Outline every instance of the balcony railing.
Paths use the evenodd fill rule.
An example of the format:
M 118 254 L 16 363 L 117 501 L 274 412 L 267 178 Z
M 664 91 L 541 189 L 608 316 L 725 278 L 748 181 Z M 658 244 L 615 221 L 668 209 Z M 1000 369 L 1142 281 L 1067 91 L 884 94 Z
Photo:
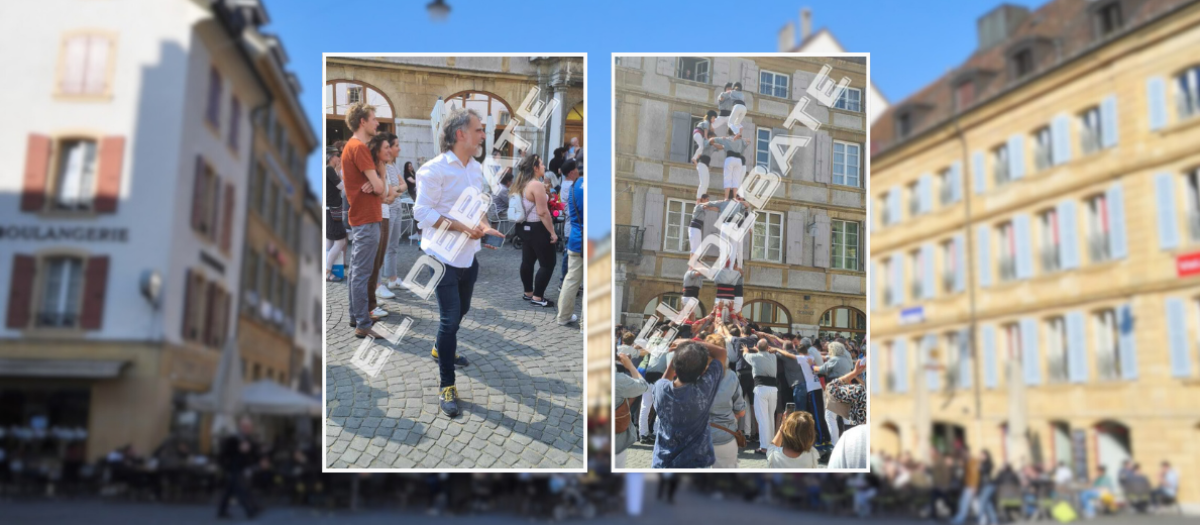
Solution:
M 1015 268 L 1015 260 L 1010 256 L 1006 257 L 1001 257 L 999 261 L 999 272 L 1001 281 L 1008 281 L 1016 279 Z
M 1093 262 L 1100 262 L 1108 260 L 1110 256 L 1109 238 L 1107 234 L 1094 234 L 1089 237 L 1088 245 L 1090 257 Z
M 1058 245 L 1050 245 L 1048 246 L 1044 246 L 1041 250 L 1041 260 L 1043 271 L 1047 273 L 1058 271 L 1061 267 L 1060 262 L 1060 251 Z
M 638 263 L 642 256 L 642 246 L 645 229 L 634 225 L 615 225 L 613 240 L 614 251 L 616 260 L 620 262 Z

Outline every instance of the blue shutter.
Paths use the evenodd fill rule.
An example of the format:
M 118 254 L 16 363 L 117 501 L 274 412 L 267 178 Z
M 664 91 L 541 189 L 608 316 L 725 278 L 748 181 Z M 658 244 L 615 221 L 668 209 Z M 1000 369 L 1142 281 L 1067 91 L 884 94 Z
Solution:
M 933 196 L 932 189 L 932 176 L 929 174 L 922 174 L 918 182 L 919 190 L 919 208 L 922 213 L 928 213 L 932 211 Z
M 1016 180 L 1021 178 L 1025 175 L 1024 142 L 1024 136 L 1020 134 L 1015 134 L 1009 137 L 1007 147 L 1010 172 L 1009 173 L 1012 180 Z
M 1077 221 L 1076 202 L 1072 200 L 1061 201 L 1057 206 L 1057 211 L 1060 245 L 1060 258 L 1063 270 L 1078 268 L 1080 263 L 1080 257 Z
M 985 225 L 979 225 L 977 231 L 977 259 L 979 279 L 979 286 L 985 288 L 991 286 L 991 278 L 990 265 L 991 265 L 989 241 L 989 228 Z
M 958 337 L 959 347 L 956 349 L 948 349 L 948 351 L 957 351 L 959 354 L 958 384 L 960 388 L 970 388 L 972 385 L 972 359 L 970 350 L 971 346 L 968 338 L 970 334 L 969 330 L 964 328 L 958 331 Z
M 933 243 L 926 243 L 922 248 L 922 263 L 923 267 L 921 270 L 923 273 L 923 297 L 926 299 L 931 299 L 935 297 L 936 283 L 934 266 L 935 249 Z
M 1152 77 L 1147 80 L 1147 99 L 1149 111 L 1149 130 L 1155 131 L 1165 127 L 1167 123 L 1167 117 L 1165 83 L 1163 77 Z
M 1015 236 L 1016 252 L 1015 270 L 1017 278 L 1022 279 L 1027 279 L 1032 277 L 1033 269 L 1033 250 L 1030 229 L 1030 217 L 1026 214 L 1019 214 L 1013 217 L 1013 224 Z
M 866 349 L 869 359 L 869 368 L 867 372 L 870 383 L 871 395 L 877 395 L 881 390 L 881 384 L 880 379 L 882 372 L 878 364 L 878 351 L 873 347 Z
M 1122 371 L 1122 377 L 1127 380 L 1136 380 L 1138 376 L 1135 336 L 1135 319 L 1130 305 L 1126 304 L 1119 307 L 1116 312 L 1119 329 L 1118 349 Z
M 1110 246 L 1112 257 L 1116 259 L 1126 258 L 1128 254 L 1122 186 L 1118 183 L 1107 190 L 1107 200 L 1109 213 L 1110 231 Z
M 934 362 L 933 353 L 937 346 L 937 337 L 933 334 L 927 334 L 922 341 L 922 364 L 930 364 Z M 937 391 L 940 387 L 940 376 L 937 370 L 927 369 L 925 371 L 926 377 L 925 381 L 928 391 Z
M 1176 208 L 1175 178 L 1170 172 L 1162 172 L 1155 175 L 1156 205 L 1158 216 L 1158 231 L 1160 248 L 1164 250 L 1177 248 L 1180 243 L 1180 236 Z
M 984 383 L 987 388 L 992 389 L 996 388 L 998 383 L 997 365 L 996 358 L 996 332 L 994 327 L 990 325 L 981 327 L 980 340 L 983 350 L 983 361 L 981 365 L 984 373 Z
M 972 170 L 974 189 L 974 194 L 981 194 L 985 192 L 986 188 L 985 160 L 984 153 L 980 151 L 975 151 L 972 156 Z
M 901 204 L 901 190 L 899 186 L 895 186 L 888 192 L 888 200 L 887 204 L 888 208 L 888 212 L 890 219 L 889 224 L 895 224 L 900 222 Z
M 1088 356 L 1085 337 L 1084 314 L 1076 311 L 1068 313 L 1065 317 L 1065 325 L 1067 340 L 1068 376 L 1070 381 L 1076 383 L 1085 383 L 1088 378 Z
M 955 161 L 950 168 L 949 179 L 951 198 L 951 202 L 958 202 L 962 200 L 962 188 L 963 184 L 962 175 L 962 168 L 961 161 Z
M 1176 298 L 1167 298 L 1166 303 L 1166 315 L 1169 351 L 1171 364 L 1171 376 L 1176 377 L 1190 377 L 1192 367 L 1187 330 L 1184 300 Z
M 892 267 L 893 273 L 891 283 L 893 291 L 893 304 L 899 305 L 904 303 L 904 270 L 903 272 L 904 260 L 900 253 L 892 257 Z
M 1071 159 L 1071 151 L 1070 128 L 1071 120 L 1068 115 L 1062 114 L 1055 117 L 1051 123 L 1052 157 L 1052 161 L 1055 166 L 1066 162 Z
M 870 269 L 870 273 L 868 276 L 868 285 L 870 292 L 870 310 L 873 311 L 877 310 L 879 306 L 877 290 L 876 291 L 878 281 L 877 264 L 873 261 L 871 261 Z
M 955 249 L 955 256 L 957 264 L 955 278 L 955 292 L 961 292 L 965 291 L 965 267 L 967 263 L 965 256 L 965 238 L 963 234 L 959 233 L 954 237 Z
M 1101 141 L 1102 148 L 1110 148 L 1118 145 L 1119 137 L 1116 94 L 1107 96 L 1100 105 Z
M 1036 320 L 1032 318 L 1022 318 L 1020 322 L 1021 350 L 1024 380 L 1027 385 L 1037 385 L 1041 383 L 1040 357 L 1038 346 L 1038 333 Z
M 908 387 L 907 382 L 909 371 L 907 367 L 908 362 L 906 354 L 906 340 L 899 339 L 894 342 L 894 360 L 893 369 L 895 372 L 895 393 L 907 393 Z

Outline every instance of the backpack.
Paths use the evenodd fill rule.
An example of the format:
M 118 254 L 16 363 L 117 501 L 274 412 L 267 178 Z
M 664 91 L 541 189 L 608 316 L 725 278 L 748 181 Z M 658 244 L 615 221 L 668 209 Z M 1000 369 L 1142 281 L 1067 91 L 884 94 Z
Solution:
M 510 195 L 508 207 L 508 216 L 510 220 L 519 223 L 525 221 L 524 213 L 524 209 L 521 196 L 514 194 Z

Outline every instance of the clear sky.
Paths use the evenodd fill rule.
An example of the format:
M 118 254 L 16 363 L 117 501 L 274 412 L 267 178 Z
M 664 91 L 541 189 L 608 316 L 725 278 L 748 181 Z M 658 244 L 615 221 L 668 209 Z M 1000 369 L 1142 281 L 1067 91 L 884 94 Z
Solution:
M 557 1 L 501 2 L 477 0 L 446 0 L 453 10 L 444 22 L 431 22 L 423 0 L 344 2 L 309 0 L 264 0 L 272 20 L 265 30 L 279 35 L 303 88 L 301 103 L 320 138 L 322 127 L 321 53 L 326 52 L 490 52 L 524 54 L 540 52 L 582 52 L 588 54 L 587 87 L 587 225 L 590 237 L 602 237 L 611 230 L 611 52 L 775 52 L 779 30 L 789 19 L 798 22 L 800 7 L 809 6 L 813 13 L 813 30 L 828 27 L 848 51 L 871 53 L 871 72 L 875 85 L 895 104 L 966 59 L 976 47 L 976 19 L 1000 3 L 996 0 L 939 0 L 910 2 L 888 0 L 776 2 L 772 1 L 721 2 L 702 0 L 683 2 L 651 1 Z M 309 158 L 309 182 L 320 192 L 323 160 L 318 151 Z M 1043 2 L 1011 2 L 1035 8 Z

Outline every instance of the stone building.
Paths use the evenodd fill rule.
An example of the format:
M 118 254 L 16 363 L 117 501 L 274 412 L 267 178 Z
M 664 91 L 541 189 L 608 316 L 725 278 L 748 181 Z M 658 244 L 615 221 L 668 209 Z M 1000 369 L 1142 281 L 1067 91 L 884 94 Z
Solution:
M 587 283 L 584 289 L 587 295 L 587 314 L 583 324 L 587 331 L 587 360 L 588 410 L 589 418 L 602 414 L 607 415 L 611 410 L 611 376 L 613 368 L 614 347 L 612 341 L 614 326 L 612 322 L 612 263 L 610 237 L 595 244 L 589 240 L 588 253 Z
M 865 112 L 861 88 L 867 84 L 864 58 L 764 57 L 623 57 L 615 58 L 615 103 L 614 278 L 613 303 L 621 323 L 637 325 L 663 301 L 680 308 L 681 280 L 689 258 L 687 231 L 699 179 L 690 159 L 695 147 L 689 135 L 709 109 L 716 109 L 716 97 L 726 81 L 743 83 L 748 109 L 742 133 L 750 142 L 745 159 L 750 170 L 757 165 L 780 172 L 767 148 L 771 137 L 788 134 L 812 137 L 814 142 L 794 155 L 789 172 L 745 238 L 745 317 L 777 331 L 814 334 L 819 331 L 862 335 L 866 330 L 865 270 L 861 255 L 865 250 Z M 790 131 L 783 128 L 784 121 L 823 65 L 832 66 L 832 78 L 849 77 L 852 83 L 834 109 L 811 103 L 808 111 L 823 124 L 816 133 L 797 123 Z M 721 198 L 724 154 L 719 152 L 711 158 L 709 194 Z M 702 289 L 698 314 L 707 314 L 715 299 L 715 285 L 709 280 Z M 716 212 L 708 212 L 705 234 L 715 231 Z
M 584 139 L 583 57 L 344 57 L 330 56 L 326 58 L 324 108 L 327 145 L 352 136 L 345 122 L 345 110 L 352 103 L 364 100 L 375 107 L 381 130 L 396 133 L 400 141 L 400 163 L 412 161 L 417 167 L 440 153 L 431 124 L 431 115 L 438 99 L 452 107 L 466 107 L 479 110 L 491 132 L 487 146 L 491 146 L 513 121 L 515 113 L 532 89 L 538 88 L 538 100 L 545 103 L 556 100 L 558 105 L 550 120 L 540 129 L 517 116 L 519 136 L 531 143 L 531 150 L 548 160 L 553 150 L 574 138 Z M 510 142 L 503 153 L 508 157 L 515 153 Z
M 6 6 L 6 17 L 37 21 L 0 35 L 4 48 L 26 50 L 9 61 L 22 78 L 8 87 L 20 103 L 8 108 L 13 124 L 4 128 L 0 151 L 21 168 L 0 179 L 0 296 L 4 321 L 0 341 L 0 426 L 84 430 L 86 437 L 56 450 L 79 445 L 89 462 L 126 443 L 143 453 L 154 450 L 170 432 L 196 441 L 207 451 L 207 417 L 183 408 L 185 395 L 209 390 L 222 348 L 234 334 L 247 233 L 245 213 L 260 132 L 254 121 L 273 99 L 273 86 L 291 81 L 276 56 L 283 51 L 257 28 L 267 23 L 267 12 L 255 1 L 135 1 L 119 3 L 60 0 Z M 296 148 L 301 158 L 309 149 Z
M 930 449 L 988 449 L 1002 462 L 1068 463 L 1079 477 L 1094 477 L 1100 463 L 1113 475 L 1123 460 L 1133 458 L 1153 480 L 1161 460 L 1169 460 L 1183 473 L 1200 470 L 1200 301 L 1196 261 L 1200 256 L 1200 52 L 1200 2 L 1179 0 L 1053 1 L 1034 11 L 1010 5 L 999 6 L 979 19 L 978 47 L 965 62 L 888 110 L 872 128 L 872 259 L 871 436 L 875 449 L 927 455 Z M 1180 499 L 1195 509 L 1200 503 L 1200 485 L 1184 481 Z

